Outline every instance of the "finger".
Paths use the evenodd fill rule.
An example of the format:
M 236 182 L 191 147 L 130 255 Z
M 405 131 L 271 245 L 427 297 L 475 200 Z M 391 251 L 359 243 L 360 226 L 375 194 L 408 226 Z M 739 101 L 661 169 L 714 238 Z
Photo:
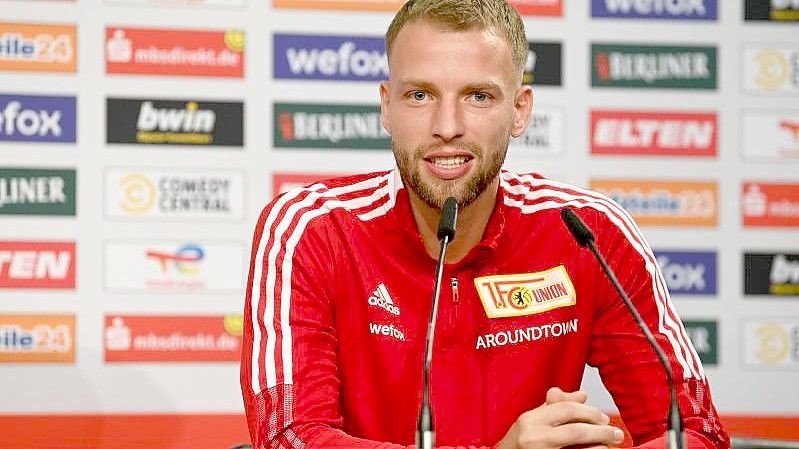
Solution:
M 574 402 L 585 403 L 587 400 L 587 394 L 583 391 L 565 392 L 558 387 L 552 387 L 547 391 L 546 398 L 546 404 L 553 404 L 559 402 L 573 401 Z
M 613 446 L 617 445 L 623 442 L 624 438 L 624 433 L 616 427 L 604 425 L 596 425 L 585 423 L 570 423 L 553 428 L 549 435 L 553 446 L 560 447 L 574 445 Z
M 549 405 L 545 405 L 532 411 L 529 418 L 535 420 L 535 422 L 552 426 L 556 426 L 569 423 L 585 423 L 599 425 L 607 425 L 610 421 L 609 417 L 597 408 L 584 404 L 576 402 L 560 402 Z

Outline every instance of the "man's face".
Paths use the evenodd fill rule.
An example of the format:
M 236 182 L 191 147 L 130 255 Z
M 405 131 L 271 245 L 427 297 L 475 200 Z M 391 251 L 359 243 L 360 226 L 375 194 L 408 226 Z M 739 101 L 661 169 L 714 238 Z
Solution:
M 529 120 L 532 98 L 530 87 L 521 86 L 520 77 L 513 69 L 510 46 L 505 39 L 491 30 L 454 31 L 427 21 L 415 21 L 405 24 L 393 43 L 390 61 L 390 80 L 381 85 L 382 118 L 385 127 L 392 137 L 393 152 L 404 183 L 431 207 L 440 209 L 447 197 L 454 196 L 461 206 L 468 206 L 495 180 L 505 157 L 510 136 L 516 137 L 523 132 Z

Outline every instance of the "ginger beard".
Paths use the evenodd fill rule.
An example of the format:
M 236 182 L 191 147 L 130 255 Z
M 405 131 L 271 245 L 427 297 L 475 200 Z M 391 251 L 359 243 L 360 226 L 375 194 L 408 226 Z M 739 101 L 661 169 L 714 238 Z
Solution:
M 411 155 L 399 147 L 396 141 L 392 138 L 392 148 L 403 183 L 431 208 L 440 210 L 448 197 L 454 197 L 458 205 L 462 208 L 470 205 L 485 191 L 488 186 L 497 176 L 504 162 L 508 147 L 508 143 L 494 151 L 490 151 L 486 160 L 486 152 L 476 144 L 464 143 L 459 146 L 469 151 L 475 160 L 475 169 L 460 178 L 447 180 L 436 177 L 422 168 L 425 154 L 438 149 L 443 145 L 418 146 Z

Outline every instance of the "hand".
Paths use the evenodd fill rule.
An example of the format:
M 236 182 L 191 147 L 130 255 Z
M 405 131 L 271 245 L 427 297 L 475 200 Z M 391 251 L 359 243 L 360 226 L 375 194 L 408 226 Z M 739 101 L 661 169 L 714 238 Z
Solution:
M 565 392 L 554 386 L 548 390 L 544 404 L 532 410 L 522 413 L 500 442 L 496 445 L 496 449 L 550 449 L 576 445 L 580 445 L 584 448 L 599 449 L 606 449 L 612 445 L 618 445 L 624 440 L 624 433 L 619 429 L 609 425 L 609 417 L 596 408 L 586 405 L 587 394 L 581 391 Z

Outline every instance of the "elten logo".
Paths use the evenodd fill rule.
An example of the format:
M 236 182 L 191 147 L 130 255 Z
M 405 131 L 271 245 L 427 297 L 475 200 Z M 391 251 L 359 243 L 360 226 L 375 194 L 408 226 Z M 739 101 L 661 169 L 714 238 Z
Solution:
M 42 242 L 20 241 L 0 241 L 0 288 L 26 289 L 28 288 L 75 289 L 76 254 L 74 242 Z
M 717 149 L 717 117 L 715 113 L 648 111 L 599 110 L 591 110 L 591 134 L 592 138 L 591 153 L 596 154 L 691 156 L 715 156 Z

